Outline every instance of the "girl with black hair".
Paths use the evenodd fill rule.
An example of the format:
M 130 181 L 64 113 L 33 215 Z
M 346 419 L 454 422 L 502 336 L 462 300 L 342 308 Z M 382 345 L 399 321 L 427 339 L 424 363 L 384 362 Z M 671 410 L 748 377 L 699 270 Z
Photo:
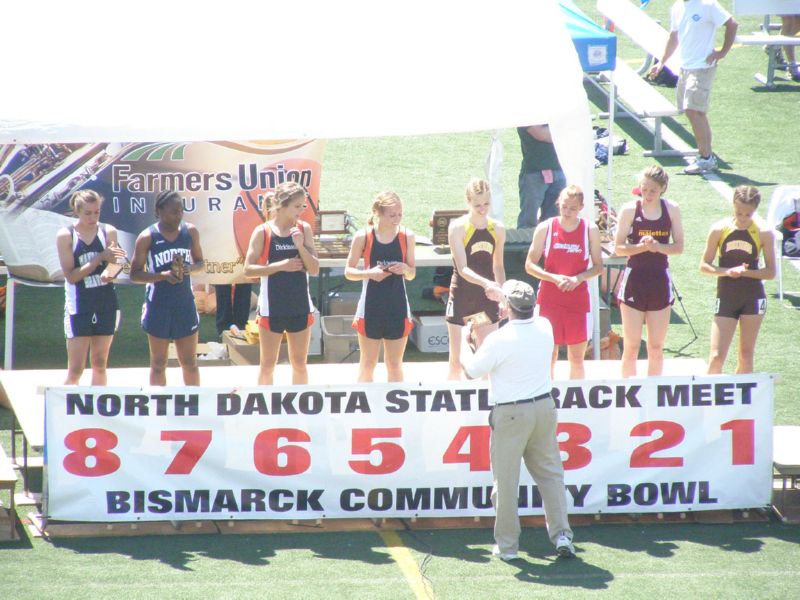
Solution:
M 148 335 L 150 355 L 150 385 L 166 385 L 166 368 L 169 343 L 174 340 L 179 362 L 181 366 L 185 385 L 199 385 L 199 371 L 196 360 L 196 348 L 198 339 L 199 319 L 192 291 L 190 273 L 203 269 L 204 265 L 199 233 L 195 226 L 182 220 L 184 209 L 181 197 L 175 192 L 163 191 L 156 198 L 155 211 L 158 221 L 139 234 L 136 241 L 131 267 L 130 279 L 134 282 L 147 284 L 141 322 L 143 328 Z

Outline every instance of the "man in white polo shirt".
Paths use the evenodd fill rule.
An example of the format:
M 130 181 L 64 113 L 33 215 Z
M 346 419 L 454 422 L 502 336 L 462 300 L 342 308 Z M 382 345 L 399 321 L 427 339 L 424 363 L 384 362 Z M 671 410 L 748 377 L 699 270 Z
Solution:
M 524 461 L 537 486 L 542 497 L 549 538 L 555 545 L 559 556 L 573 557 L 572 533 L 568 521 L 562 462 L 556 439 L 557 417 L 555 403 L 551 395 L 550 363 L 554 345 L 552 327 L 544 317 L 534 317 L 535 292 L 529 284 L 516 280 L 507 280 L 502 288 L 508 308 L 509 323 L 488 335 L 476 352 L 471 336 L 471 326 L 464 327 L 461 360 L 465 373 L 473 379 L 488 374 L 490 385 L 490 402 L 493 406 L 489 419 L 491 428 L 490 455 L 494 484 L 492 499 L 496 512 L 493 554 L 506 561 L 518 558 L 520 527 L 517 507 L 520 471 L 520 460 Z
M 691 125 L 697 144 L 699 155 L 695 161 L 684 169 L 685 174 L 702 174 L 718 168 L 712 149 L 712 133 L 708 117 L 710 93 L 718 61 L 725 57 L 734 43 L 738 25 L 731 15 L 715 0 L 677 0 L 671 8 L 670 19 L 670 32 L 661 61 L 650 71 L 655 77 L 677 48 L 679 52 L 681 68 L 677 89 L 678 108 L 684 111 Z M 716 28 L 724 25 L 725 29 L 723 44 L 719 51 L 714 47 Z

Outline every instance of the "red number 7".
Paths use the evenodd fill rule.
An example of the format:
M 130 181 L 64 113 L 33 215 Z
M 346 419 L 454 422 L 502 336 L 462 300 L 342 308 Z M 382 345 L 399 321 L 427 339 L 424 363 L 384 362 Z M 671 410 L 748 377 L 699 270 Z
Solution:
M 212 430 L 172 430 L 161 432 L 161 441 L 181 441 L 185 442 L 180 448 L 169 466 L 164 474 L 190 474 L 194 467 L 205 452 L 211 442 L 212 436 Z

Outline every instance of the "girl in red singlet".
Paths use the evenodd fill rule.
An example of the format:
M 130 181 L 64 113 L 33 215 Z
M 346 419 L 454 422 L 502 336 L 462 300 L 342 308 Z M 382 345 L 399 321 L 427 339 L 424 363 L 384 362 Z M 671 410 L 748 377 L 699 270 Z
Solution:
M 775 278 L 776 264 L 774 245 L 774 233 L 755 215 L 761 196 L 755 187 L 742 185 L 736 188 L 733 195 L 733 218 L 728 217 L 712 225 L 707 240 L 706 248 L 700 263 L 700 272 L 717 277 L 717 294 L 715 315 L 712 322 L 708 374 L 721 374 L 738 323 L 739 331 L 739 342 L 736 374 L 753 373 L 754 353 L 758 333 L 766 310 L 766 296 L 762 280 Z M 759 256 L 763 253 L 764 265 L 760 266 Z M 715 257 L 719 258 L 718 267 L 713 264 Z
M 310 225 L 299 219 L 306 206 L 306 192 L 298 183 L 290 181 L 278 185 L 274 193 L 267 196 L 267 206 L 272 218 L 253 231 L 244 265 L 244 274 L 249 277 L 261 277 L 261 287 L 258 305 L 258 318 L 260 353 L 258 385 L 271 385 L 283 336 L 286 334 L 293 384 L 308 384 L 307 360 L 314 310 L 309 291 L 308 275 L 318 275 L 319 263 L 313 243 L 313 235 Z
M 360 356 L 358 382 L 372 382 L 382 343 L 384 350 L 384 358 L 390 382 L 403 380 L 402 362 L 406 344 L 412 326 L 410 309 L 406 295 L 405 280 L 412 280 L 416 273 L 414 253 L 415 238 L 413 233 L 400 226 L 402 218 L 402 202 L 394 192 L 384 192 L 379 194 L 373 204 L 369 227 L 356 233 L 351 246 L 345 270 L 345 278 L 354 281 L 362 281 L 362 291 L 353 325 L 358 333 Z M 363 257 L 363 267 L 358 267 Z
M 448 237 L 454 265 L 446 311 L 449 341 L 449 380 L 460 380 L 462 374 L 460 355 L 462 328 L 469 321 L 473 322 L 472 333 L 477 347 L 490 332 L 495 330 L 500 317 L 498 304 L 503 298 L 501 286 L 505 281 L 503 258 L 505 238 L 505 229 L 502 223 L 489 217 L 491 200 L 489 183 L 483 179 L 472 178 L 466 187 L 466 197 L 469 213 L 450 222 Z
M 667 188 L 669 179 L 667 174 L 660 166 L 650 166 L 640 173 L 641 198 L 626 203 L 620 212 L 615 242 L 615 254 L 629 257 L 618 295 L 623 327 L 622 377 L 635 377 L 643 326 L 647 328 L 648 375 L 661 375 L 663 368 L 663 346 L 669 323 L 671 305 L 674 301 L 668 267 L 668 256 L 680 254 L 683 250 L 684 238 L 680 210 L 677 204 L 662 197 Z
M 584 358 L 588 341 L 592 334 L 592 316 L 587 280 L 599 275 L 602 270 L 602 260 L 600 236 L 597 226 L 579 216 L 584 204 L 584 194 L 577 185 L 569 185 L 560 194 L 557 203 L 560 214 L 539 224 L 535 231 L 525 264 L 526 272 L 541 280 L 537 296 L 537 312 L 552 323 L 555 344 L 551 364 L 551 377 L 560 345 L 566 345 L 570 369 L 570 379 L 581 379 L 585 377 Z M 544 265 L 538 264 L 544 256 Z

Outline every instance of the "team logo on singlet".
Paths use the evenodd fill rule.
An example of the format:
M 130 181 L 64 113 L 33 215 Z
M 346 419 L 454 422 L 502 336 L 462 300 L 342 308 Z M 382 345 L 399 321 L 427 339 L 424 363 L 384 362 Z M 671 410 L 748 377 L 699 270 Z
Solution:
M 493 253 L 493 246 L 490 242 L 486 241 L 480 241 L 482 242 L 477 242 L 472 246 L 471 253 L 473 255 L 479 252 L 484 252 Z
M 274 248 L 278 251 L 284 251 L 293 250 L 296 248 L 294 244 L 285 244 L 275 243 Z
M 582 252 L 582 248 L 580 244 L 572 244 L 559 242 L 555 242 L 552 247 L 556 250 L 561 250 L 565 251 L 569 254 L 577 254 Z
M 153 254 L 153 262 L 156 268 L 159 268 L 164 265 L 171 264 L 174 256 L 179 254 L 183 256 L 184 260 L 188 263 L 192 262 L 191 252 L 189 249 L 179 248 L 173 248 L 158 252 Z
M 738 250 L 749 254 L 753 252 L 753 245 L 749 241 L 745 240 L 732 240 L 725 243 L 724 252 L 729 252 Z

